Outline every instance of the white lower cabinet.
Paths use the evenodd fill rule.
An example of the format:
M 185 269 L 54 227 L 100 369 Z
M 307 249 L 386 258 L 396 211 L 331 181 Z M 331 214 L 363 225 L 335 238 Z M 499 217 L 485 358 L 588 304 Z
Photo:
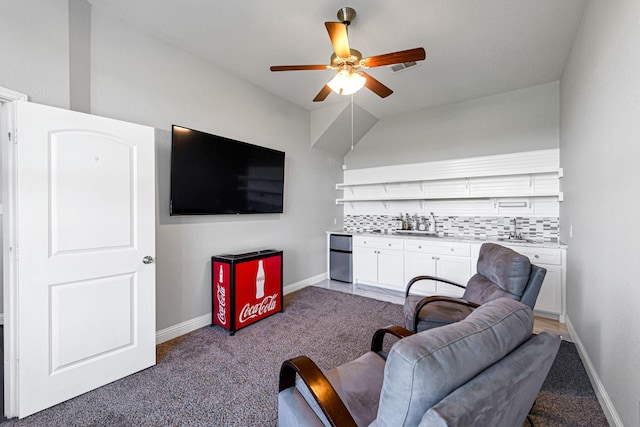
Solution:
M 429 275 L 444 278 L 463 285 L 475 274 L 481 243 L 471 243 L 444 241 L 438 241 L 431 239 L 404 239 L 395 237 L 353 236 L 353 275 L 354 283 L 367 284 L 404 292 L 408 281 L 414 277 L 422 275 Z M 565 323 L 564 294 L 566 248 L 549 248 L 529 246 L 513 246 L 505 245 L 526 256 L 535 264 L 547 269 L 547 272 L 534 308 L 537 314 L 557 316 L 561 323 Z M 434 281 L 420 281 L 411 288 L 413 292 L 426 295 L 446 295 L 458 297 L 464 293 L 464 289 Z
M 562 309 L 562 266 L 537 264 L 547 270 L 544 281 L 536 302 L 535 308 L 536 310 L 552 314 L 557 314 L 563 318 Z
M 378 283 L 378 250 L 366 247 L 359 247 L 354 241 L 353 252 L 353 280 L 357 283 Z
M 404 262 L 403 241 L 400 239 L 376 237 L 371 237 L 355 236 L 353 242 L 353 278 L 355 283 L 360 283 L 380 286 L 396 290 L 404 290 L 405 286 L 404 279 Z
M 394 289 L 404 290 L 405 286 L 403 269 L 404 265 L 404 255 L 402 251 L 382 249 L 378 251 L 378 283 L 388 285 Z
M 436 264 L 433 256 L 434 255 L 416 252 L 405 252 L 405 274 L 407 283 L 413 278 L 422 275 L 436 276 Z M 418 282 L 412 286 L 412 292 L 415 293 L 428 295 L 436 293 L 436 282 L 426 280 Z
M 444 278 L 465 286 L 471 275 L 470 244 L 450 242 L 440 242 L 412 240 L 405 240 L 405 278 L 407 282 L 414 277 L 422 275 L 429 275 Z M 412 292 L 427 295 L 438 294 L 459 297 L 464 293 L 464 289 L 436 281 L 420 281 L 412 286 Z

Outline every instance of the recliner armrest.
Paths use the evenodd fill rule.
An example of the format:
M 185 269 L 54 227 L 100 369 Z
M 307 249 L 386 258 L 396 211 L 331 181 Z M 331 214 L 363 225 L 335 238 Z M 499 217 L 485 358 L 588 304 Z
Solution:
M 419 314 L 423 307 L 430 303 L 437 302 L 446 302 L 460 305 L 468 307 L 475 309 L 480 306 L 479 304 L 466 300 L 462 298 L 458 298 L 438 295 L 439 296 L 428 296 L 421 299 L 416 305 L 414 324 L 414 328 L 417 332 L 417 327 L 419 320 Z
M 287 360 L 281 366 L 279 381 L 279 392 L 291 387 L 295 387 L 296 373 L 308 387 L 317 403 L 332 426 L 339 426 L 358 427 L 351 414 L 333 387 L 319 368 L 311 359 L 305 356 L 300 356 Z
M 419 281 L 426 280 L 432 280 L 444 283 L 458 287 L 466 290 L 466 286 L 460 284 L 447 279 L 442 278 L 435 276 L 423 275 L 421 276 L 417 276 L 413 278 L 408 282 L 406 290 L 405 297 L 409 295 L 410 289 L 413 284 Z
M 392 335 L 400 339 L 404 338 L 408 336 L 413 335 L 413 333 L 404 327 L 392 325 L 385 328 L 379 329 L 375 332 L 372 338 L 371 350 L 386 359 L 386 355 L 384 354 L 382 350 L 384 339 L 384 337 L 388 334 Z

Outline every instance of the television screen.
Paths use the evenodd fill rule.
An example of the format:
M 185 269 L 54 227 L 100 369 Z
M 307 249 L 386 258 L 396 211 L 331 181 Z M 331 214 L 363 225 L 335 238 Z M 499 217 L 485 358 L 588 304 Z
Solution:
M 171 178 L 171 192 L 170 215 L 283 213 L 284 165 L 285 153 L 280 151 L 173 125 L 172 131 Z

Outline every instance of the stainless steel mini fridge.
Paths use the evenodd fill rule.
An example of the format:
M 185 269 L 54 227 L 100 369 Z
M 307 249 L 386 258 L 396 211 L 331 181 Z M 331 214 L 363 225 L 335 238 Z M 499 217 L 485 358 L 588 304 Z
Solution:
M 330 244 L 329 242 L 330 279 L 350 283 L 352 282 L 352 235 L 334 234 L 330 234 Z

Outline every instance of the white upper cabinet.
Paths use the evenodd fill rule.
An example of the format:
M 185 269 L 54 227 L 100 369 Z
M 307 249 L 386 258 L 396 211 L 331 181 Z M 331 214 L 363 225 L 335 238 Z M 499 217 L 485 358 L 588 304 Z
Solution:
M 397 201 L 428 200 L 481 199 L 494 198 L 496 206 L 500 198 L 553 198 L 556 202 L 562 200 L 559 181 L 562 175 L 562 170 L 559 166 L 559 153 L 557 149 L 539 151 L 414 164 L 389 166 L 345 171 L 345 182 L 336 185 L 336 189 L 343 192 L 343 197 L 338 199 L 336 203 L 359 203 L 376 201 L 389 202 Z M 533 203 L 527 202 L 530 208 Z

